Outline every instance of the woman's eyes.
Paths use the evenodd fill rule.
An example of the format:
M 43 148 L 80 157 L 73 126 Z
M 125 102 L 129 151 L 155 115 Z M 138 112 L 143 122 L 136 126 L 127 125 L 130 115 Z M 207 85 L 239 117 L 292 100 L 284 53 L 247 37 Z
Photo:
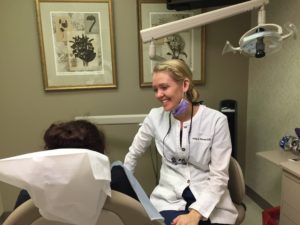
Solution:
M 169 85 L 163 85 L 165 86 L 160 86 L 157 88 L 153 88 L 153 91 L 156 92 L 159 90 L 163 90 L 164 91 L 168 89 L 169 87 Z
M 167 85 L 162 85 L 164 86 L 160 86 L 159 89 L 164 90 L 166 90 L 170 87 Z

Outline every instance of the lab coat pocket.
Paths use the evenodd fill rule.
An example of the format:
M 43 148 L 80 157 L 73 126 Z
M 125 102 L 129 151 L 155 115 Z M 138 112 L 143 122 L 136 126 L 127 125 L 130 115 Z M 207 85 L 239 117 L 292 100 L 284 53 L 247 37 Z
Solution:
M 209 137 L 202 136 L 198 138 L 193 138 L 191 142 L 190 155 L 193 157 L 190 157 L 192 161 L 196 162 L 195 163 L 204 165 L 209 163 L 211 154 L 212 139 L 213 138 Z
M 172 188 L 168 188 L 160 185 L 161 186 L 157 186 L 152 193 L 152 194 L 151 198 L 158 199 L 165 201 L 169 203 L 175 203 L 179 201 L 175 192 Z

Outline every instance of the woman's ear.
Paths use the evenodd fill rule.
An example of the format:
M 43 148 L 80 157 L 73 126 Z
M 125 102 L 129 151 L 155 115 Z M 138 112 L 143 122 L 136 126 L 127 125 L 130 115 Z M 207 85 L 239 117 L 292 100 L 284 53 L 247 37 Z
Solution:
M 189 79 L 185 78 L 187 79 L 184 79 L 183 84 L 183 91 L 186 92 L 188 91 L 190 83 Z

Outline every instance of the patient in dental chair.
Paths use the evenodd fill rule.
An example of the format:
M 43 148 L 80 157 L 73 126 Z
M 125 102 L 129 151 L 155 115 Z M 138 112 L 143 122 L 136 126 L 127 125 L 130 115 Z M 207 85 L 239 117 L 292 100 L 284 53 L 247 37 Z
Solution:
M 70 148 L 80 148 L 92 150 L 100 153 L 104 154 L 105 146 L 105 137 L 104 133 L 100 130 L 92 123 L 88 121 L 84 120 L 75 120 L 66 122 L 52 124 L 46 131 L 44 135 L 45 149 L 49 150 L 53 149 Z M 124 171 L 123 167 L 119 165 L 116 165 L 111 168 L 111 189 L 121 192 L 137 200 L 139 200 L 129 181 Z M 21 190 L 18 196 L 15 204 L 15 208 L 31 198 L 26 190 Z

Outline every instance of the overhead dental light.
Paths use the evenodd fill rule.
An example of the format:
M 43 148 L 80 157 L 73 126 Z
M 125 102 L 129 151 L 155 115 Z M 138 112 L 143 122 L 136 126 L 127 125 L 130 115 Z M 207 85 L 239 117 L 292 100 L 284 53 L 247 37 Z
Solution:
M 262 5 L 258 13 L 258 25 L 248 31 L 240 38 L 239 43 L 239 47 L 233 47 L 228 40 L 223 49 L 222 55 L 223 54 L 230 52 L 234 53 L 238 52 L 246 56 L 261 58 L 265 56 L 276 52 L 280 50 L 282 46 L 282 41 L 290 37 L 296 37 L 296 28 L 294 24 L 288 24 L 284 26 L 287 32 L 286 34 L 283 34 L 283 30 L 282 27 L 276 24 L 265 24 L 265 9 Z
M 156 55 L 155 40 L 183 31 L 211 23 L 215 21 L 253 10 L 253 9 L 260 8 L 258 15 L 258 26 L 255 27 L 246 32 L 240 39 L 239 43 L 239 47 L 234 47 L 227 41 L 223 50 L 223 54 L 229 52 L 239 52 L 244 55 L 260 58 L 279 50 L 281 46 L 282 40 L 292 36 L 296 37 L 296 27 L 292 24 L 287 25 L 286 28 L 288 33 L 284 35 L 281 26 L 274 24 L 265 24 L 265 11 L 264 6 L 269 3 L 269 0 L 251 0 L 211 11 L 186 18 L 146 29 L 140 30 L 141 37 L 144 43 L 150 42 L 149 49 L 149 57 L 153 60 L 163 60 L 164 58 Z

